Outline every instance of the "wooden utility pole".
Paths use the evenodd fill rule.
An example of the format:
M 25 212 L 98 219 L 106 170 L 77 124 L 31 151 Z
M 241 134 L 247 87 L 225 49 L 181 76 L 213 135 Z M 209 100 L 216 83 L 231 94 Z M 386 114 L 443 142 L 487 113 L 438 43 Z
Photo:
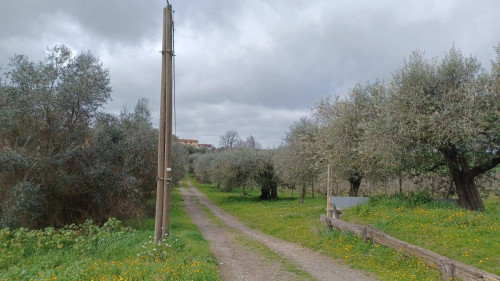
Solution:
M 158 152 L 157 192 L 156 203 L 155 226 L 154 241 L 156 245 L 169 235 L 170 196 L 171 192 L 172 164 L 172 100 L 173 84 L 172 79 L 173 41 L 173 34 L 172 7 L 169 3 L 163 10 L 163 30 L 162 59 L 161 90 L 161 100 L 159 125 Z

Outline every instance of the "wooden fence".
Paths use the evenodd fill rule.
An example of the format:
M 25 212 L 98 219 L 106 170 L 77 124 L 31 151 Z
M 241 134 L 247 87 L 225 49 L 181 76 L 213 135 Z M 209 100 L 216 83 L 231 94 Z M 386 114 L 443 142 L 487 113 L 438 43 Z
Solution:
M 357 236 L 362 237 L 365 243 L 369 240 L 384 246 L 390 247 L 409 256 L 415 256 L 426 263 L 430 266 L 440 269 L 445 280 L 450 280 L 448 279 L 458 277 L 464 280 L 492 280 L 500 281 L 500 277 L 498 276 L 465 264 L 438 254 L 426 249 L 408 243 L 390 236 L 370 226 L 364 226 L 346 222 L 336 218 L 330 217 L 322 214 L 319 219 L 329 227 L 350 232 Z

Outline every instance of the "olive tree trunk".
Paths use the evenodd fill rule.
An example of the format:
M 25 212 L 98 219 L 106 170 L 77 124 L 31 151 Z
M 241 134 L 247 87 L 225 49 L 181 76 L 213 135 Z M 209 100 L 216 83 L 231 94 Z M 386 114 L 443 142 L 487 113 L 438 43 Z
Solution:
M 476 177 L 496 167 L 500 162 L 500 156 L 492 158 L 490 160 L 483 163 L 470 169 L 467 160 L 464 156 L 459 154 L 457 149 L 453 148 L 442 150 L 442 152 L 444 157 L 458 195 L 459 204 L 463 207 L 472 210 L 484 210 L 484 205 L 480 195 L 479 190 L 474 181 Z
M 271 199 L 278 199 L 278 187 L 277 183 L 275 183 L 273 182 L 270 189 L 271 193 Z
M 305 195 L 306 191 L 306 183 L 304 182 L 302 186 L 302 191 L 300 199 L 300 203 L 303 204 L 304 202 Z
M 474 178 L 469 175 L 465 173 L 459 173 L 452 175 L 458 196 L 459 204 L 464 207 L 471 210 L 484 210 L 484 205 L 482 200 L 478 189 L 474 182 Z
M 349 181 L 350 185 L 349 196 L 352 197 L 357 197 L 358 195 L 359 188 L 361 183 L 361 177 L 351 177 Z

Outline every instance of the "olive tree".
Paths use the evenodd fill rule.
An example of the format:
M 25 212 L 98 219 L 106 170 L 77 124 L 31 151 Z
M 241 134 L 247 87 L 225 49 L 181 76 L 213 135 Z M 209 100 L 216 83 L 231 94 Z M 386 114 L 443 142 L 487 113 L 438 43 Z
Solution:
M 255 152 L 255 169 L 252 176 L 253 180 L 259 185 L 261 190 L 260 200 L 274 199 L 278 199 L 278 195 L 277 191 L 279 179 L 275 171 L 275 165 L 273 161 L 273 155 L 276 153 L 272 150 L 262 150 Z
M 89 205 L 86 190 L 91 181 L 86 176 L 88 171 L 85 163 L 89 163 L 91 144 L 89 133 L 99 114 L 100 107 L 110 99 L 109 72 L 90 51 L 74 55 L 66 46 L 57 46 L 48 50 L 46 57 L 41 61 L 35 62 L 22 55 L 16 55 L 11 60 L 0 90 L 0 100 L 2 104 L 0 108 L 0 151 L 2 162 L 0 169 L 0 184 L 3 190 L 1 197 L 2 203 L 0 209 L 3 224 L 12 226 L 21 225 L 33 227 L 75 222 L 88 213 L 84 206 Z M 25 204 L 19 204 L 24 198 L 32 198 Z
M 207 183 L 211 182 L 211 163 L 214 159 L 216 154 L 214 153 L 207 153 L 205 154 L 200 154 L 194 161 L 193 165 L 194 175 L 199 182 L 203 183 Z
M 122 145 L 123 160 L 122 163 L 125 173 L 131 175 L 141 180 L 141 191 L 150 194 L 155 190 L 156 180 L 157 150 L 158 132 L 152 128 L 152 118 L 148 100 L 144 98 L 139 99 L 132 112 L 129 112 L 125 107 L 122 111 L 119 117 L 120 130 L 124 137 Z
M 273 155 L 273 151 L 269 150 L 259 150 L 242 146 L 237 148 L 221 150 L 217 152 L 198 155 L 194 162 L 194 167 L 195 177 L 202 182 L 210 182 L 216 185 L 223 190 L 231 190 L 238 187 L 242 187 L 243 195 L 246 195 L 246 187 L 260 187 L 261 193 L 260 200 L 275 199 L 278 197 L 277 193 L 278 179 L 275 173 L 274 164 L 272 160 Z
M 397 176 L 399 187 L 399 192 L 403 193 L 403 175 L 407 174 L 418 175 L 420 171 L 437 172 L 436 167 L 431 167 L 428 162 L 429 154 L 421 153 L 417 153 L 412 144 L 407 142 L 397 133 L 398 127 L 398 122 L 391 113 L 388 100 L 391 87 L 390 83 L 382 83 L 378 81 L 369 85 L 371 89 L 370 112 L 371 118 L 367 118 L 360 123 L 360 127 L 363 131 L 358 148 L 360 155 L 363 159 L 363 167 L 365 175 L 369 178 L 375 180 L 385 180 L 389 177 Z
M 465 207 L 474 210 L 483 210 L 484 206 L 475 182 L 478 176 L 496 167 L 500 162 L 500 46 L 496 50 L 497 57 L 492 63 L 492 70 L 487 72 L 476 58 L 463 56 L 459 50 L 453 48 L 440 60 L 426 60 L 422 52 L 413 52 L 405 62 L 403 67 L 394 72 L 388 103 L 388 111 L 395 127 L 395 135 L 399 143 L 404 143 L 412 147 L 412 153 L 421 156 L 425 156 L 427 167 L 446 167 L 456 187 L 460 204 Z
M 301 203 L 303 203 L 307 185 L 311 183 L 317 178 L 318 172 L 318 155 L 316 151 L 316 140 L 318 133 L 318 128 L 310 119 L 302 118 L 291 126 L 285 138 L 285 144 L 278 149 L 273 158 L 276 173 L 281 183 L 290 188 L 301 187 Z
M 247 148 L 235 148 L 237 149 L 224 150 L 217 153 L 211 163 L 210 171 L 211 175 L 211 182 L 218 185 L 219 187 L 227 190 L 231 190 L 237 187 L 243 187 L 243 194 L 246 194 L 245 187 L 251 185 L 252 174 L 255 170 L 256 162 L 255 151 Z
M 293 196 L 293 192 L 297 187 L 296 178 L 297 174 L 294 171 L 296 167 L 295 164 L 297 163 L 295 158 L 296 152 L 291 147 L 286 145 L 283 145 L 277 148 L 273 156 L 273 161 L 276 175 L 278 176 L 279 182 L 281 186 L 291 190 Z
M 378 81 L 377 83 L 358 84 L 350 91 L 348 97 L 344 99 L 336 98 L 334 100 L 328 99 L 323 99 L 318 103 L 314 113 L 320 124 L 320 129 L 318 132 L 318 137 L 317 148 L 323 161 L 331 164 L 333 168 L 333 172 L 336 177 L 342 179 L 347 180 L 350 184 L 349 196 L 357 196 L 362 180 L 366 175 L 367 167 L 375 167 L 372 165 L 368 166 L 365 158 L 360 148 L 360 144 L 365 131 L 362 124 L 370 119 L 377 118 L 376 111 L 372 107 L 372 102 L 373 96 L 378 94 L 381 89 Z

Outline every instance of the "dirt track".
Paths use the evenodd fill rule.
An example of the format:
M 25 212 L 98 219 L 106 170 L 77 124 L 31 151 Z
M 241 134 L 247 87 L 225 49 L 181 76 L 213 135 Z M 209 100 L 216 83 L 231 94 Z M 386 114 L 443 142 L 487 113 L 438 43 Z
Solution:
M 210 248 L 217 261 L 223 280 L 305 280 L 309 274 L 315 280 L 376 280 L 376 279 L 359 270 L 354 270 L 343 264 L 298 245 L 284 241 L 249 228 L 230 215 L 213 204 L 206 196 L 190 185 L 179 189 L 184 200 L 185 208 L 205 238 L 210 244 Z M 271 259 L 260 250 L 255 247 L 251 247 L 240 241 L 239 236 L 252 241 L 257 241 L 279 256 L 279 259 Z M 212 212 L 221 223 L 217 224 L 207 216 L 197 200 Z M 290 270 L 290 263 L 298 270 Z

